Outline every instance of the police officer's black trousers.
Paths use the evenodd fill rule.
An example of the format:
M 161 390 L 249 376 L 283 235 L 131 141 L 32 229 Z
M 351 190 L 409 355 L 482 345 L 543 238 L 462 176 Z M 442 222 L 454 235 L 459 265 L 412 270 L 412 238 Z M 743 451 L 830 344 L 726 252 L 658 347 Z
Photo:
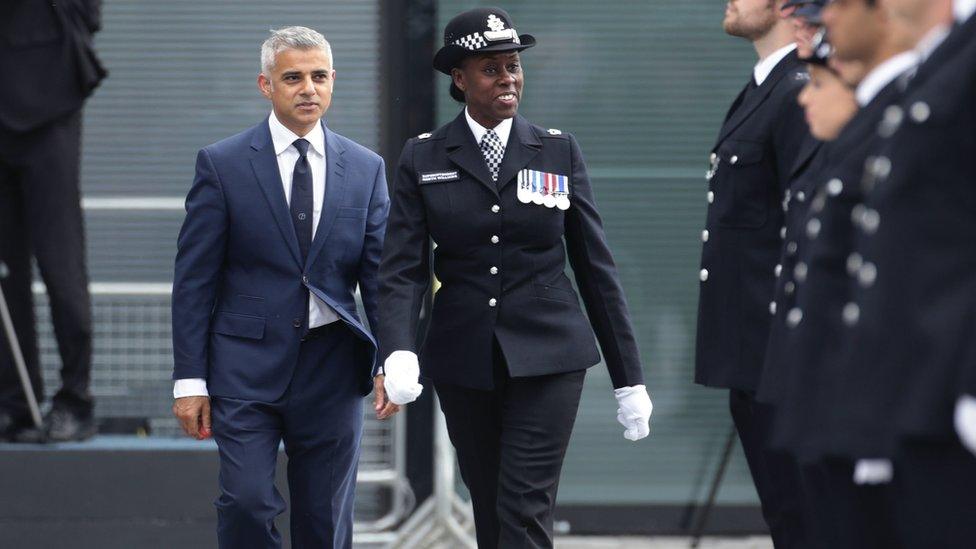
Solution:
M 76 112 L 37 129 L 25 132 L 10 132 L 0 126 L 0 260 L 7 264 L 11 274 L 3 281 L 3 288 L 35 391 L 40 401 L 43 394 L 40 373 L 31 287 L 31 257 L 35 259 L 47 290 L 53 324 L 62 363 L 62 389 L 54 396 L 54 403 L 82 416 L 91 414 L 92 402 L 89 391 L 92 347 L 92 328 L 79 183 L 81 112 Z M 27 416 L 26 402 L 6 338 L 0 338 L 0 412 L 8 413 L 23 421 Z
M 586 371 L 525 378 L 510 378 L 501 351 L 496 342 L 494 349 L 495 381 L 493 390 L 480 390 L 439 383 L 435 386 L 458 459 L 461 475 L 471 495 L 475 518 L 479 549 L 553 548 L 553 515 L 560 472 L 575 420 Z
M 771 406 L 756 401 L 753 395 L 747 392 L 733 389 L 730 393 L 730 409 L 760 501 L 764 518 L 769 528 L 776 549 L 790 549 L 804 547 L 804 533 L 802 517 L 802 500 L 799 465 L 794 458 L 784 453 L 771 450 L 769 446 L 773 410 Z

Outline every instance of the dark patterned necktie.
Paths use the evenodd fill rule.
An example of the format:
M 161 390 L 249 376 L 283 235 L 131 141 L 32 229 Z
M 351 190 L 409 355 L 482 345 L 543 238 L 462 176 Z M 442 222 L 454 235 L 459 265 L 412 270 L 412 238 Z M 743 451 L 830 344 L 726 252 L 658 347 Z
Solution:
M 298 139 L 293 144 L 298 151 L 300 156 L 294 167 L 291 193 L 290 210 L 300 249 L 303 262 L 306 260 L 312 239 L 313 205 L 312 176 L 307 154 L 310 143 L 304 139 Z
M 480 147 L 493 181 L 497 181 L 500 166 L 504 153 L 504 148 L 498 135 L 490 128 L 481 139 Z

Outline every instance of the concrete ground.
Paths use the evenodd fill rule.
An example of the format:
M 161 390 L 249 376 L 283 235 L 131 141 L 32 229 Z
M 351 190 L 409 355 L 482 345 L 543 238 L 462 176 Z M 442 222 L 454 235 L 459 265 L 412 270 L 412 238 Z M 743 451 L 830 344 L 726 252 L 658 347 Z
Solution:
M 595 537 L 557 537 L 555 543 L 556 549 L 690 549 L 690 538 L 684 537 Z M 701 549 L 772 549 L 773 545 L 769 537 L 745 537 L 743 538 L 704 538 L 698 547 Z

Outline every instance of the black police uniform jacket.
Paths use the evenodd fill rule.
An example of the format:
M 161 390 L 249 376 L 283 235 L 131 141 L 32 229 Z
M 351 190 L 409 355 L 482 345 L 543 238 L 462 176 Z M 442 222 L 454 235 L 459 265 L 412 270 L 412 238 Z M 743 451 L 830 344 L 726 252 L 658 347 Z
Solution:
M 453 122 L 406 142 L 395 174 L 391 210 L 380 272 L 380 352 L 383 359 L 395 350 L 414 350 L 420 310 L 430 282 L 430 239 L 434 240 L 434 273 L 440 285 L 434 299 L 428 331 L 419 355 L 423 375 L 433 381 L 480 389 L 493 387 L 493 342 L 497 340 L 512 377 L 537 376 L 585 369 L 600 362 L 593 335 L 598 337 L 614 387 L 644 383 L 637 347 L 619 279 L 603 230 L 580 149 L 572 136 L 534 126 L 520 116 L 515 116 L 497 181 L 493 182 L 481 152 L 462 112 Z M 517 200 L 517 173 L 524 169 L 569 176 L 570 207 L 567 211 Z M 580 308 L 578 296 L 565 272 L 567 254 L 589 316 L 589 323 Z
M 881 432 L 883 447 L 890 455 L 904 439 L 955 440 L 953 409 L 960 394 L 976 395 L 976 258 L 976 179 L 971 168 L 976 154 L 976 17 L 969 17 L 919 69 L 904 97 L 877 130 L 884 136 L 862 178 L 870 189 L 861 208 L 874 212 L 879 222 L 874 232 L 858 226 L 853 244 L 863 264 L 873 266 L 870 285 L 855 272 L 849 282 L 862 319 L 853 329 L 847 393 L 838 411 L 848 417 L 849 423 Z
M 779 62 L 760 87 L 743 90 L 730 109 L 710 157 L 708 207 L 701 263 L 696 353 L 696 382 L 704 385 L 754 391 L 763 365 L 770 324 L 769 304 L 774 292 L 774 268 L 780 256 L 783 216 L 781 202 L 800 148 L 809 133 L 797 100 L 799 91 L 808 79 L 804 66 L 793 51 Z

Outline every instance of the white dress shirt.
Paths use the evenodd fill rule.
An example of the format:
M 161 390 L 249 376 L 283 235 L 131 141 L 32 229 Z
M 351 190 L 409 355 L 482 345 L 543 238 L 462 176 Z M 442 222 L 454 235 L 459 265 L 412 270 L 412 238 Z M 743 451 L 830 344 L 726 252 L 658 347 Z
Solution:
M 954 10 L 956 21 L 962 23 L 968 20 L 976 11 L 976 0 L 954 0 Z
M 915 51 L 918 56 L 918 61 L 921 63 L 926 61 L 931 55 L 945 40 L 948 36 L 951 30 L 951 26 L 939 24 L 926 34 L 915 46 Z
M 513 123 L 513 118 L 503 120 L 493 129 L 500 139 L 503 149 L 507 147 L 508 141 Z M 476 143 L 480 146 L 482 138 L 489 129 L 482 126 L 471 117 L 467 107 L 465 109 L 465 116 L 468 124 L 474 135 Z
M 778 64 L 789 54 L 796 49 L 796 44 L 792 42 L 790 44 L 779 49 L 757 63 L 754 69 L 754 78 L 757 86 L 761 86 Z
M 896 55 L 881 63 L 865 76 L 857 87 L 855 94 L 859 105 L 863 107 L 869 104 L 877 95 L 880 91 L 897 78 L 916 67 L 919 60 L 919 54 L 914 50 L 909 50 Z
M 286 202 L 290 204 L 294 167 L 301 155 L 292 143 L 301 138 L 311 143 L 306 154 L 312 174 L 313 210 L 312 234 L 314 239 L 321 215 L 326 185 L 326 162 L 325 135 L 321 124 L 317 124 L 308 134 L 300 137 L 284 126 L 272 111 L 268 122 Z M 309 328 L 315 328 L 337 321 L 338 317 L 332 309 L 310 292 L 309 307 Z M 206 380 L 201 378 L 177 379 L 174 385 L 174 398 L 193 396 L 208 396 Z

